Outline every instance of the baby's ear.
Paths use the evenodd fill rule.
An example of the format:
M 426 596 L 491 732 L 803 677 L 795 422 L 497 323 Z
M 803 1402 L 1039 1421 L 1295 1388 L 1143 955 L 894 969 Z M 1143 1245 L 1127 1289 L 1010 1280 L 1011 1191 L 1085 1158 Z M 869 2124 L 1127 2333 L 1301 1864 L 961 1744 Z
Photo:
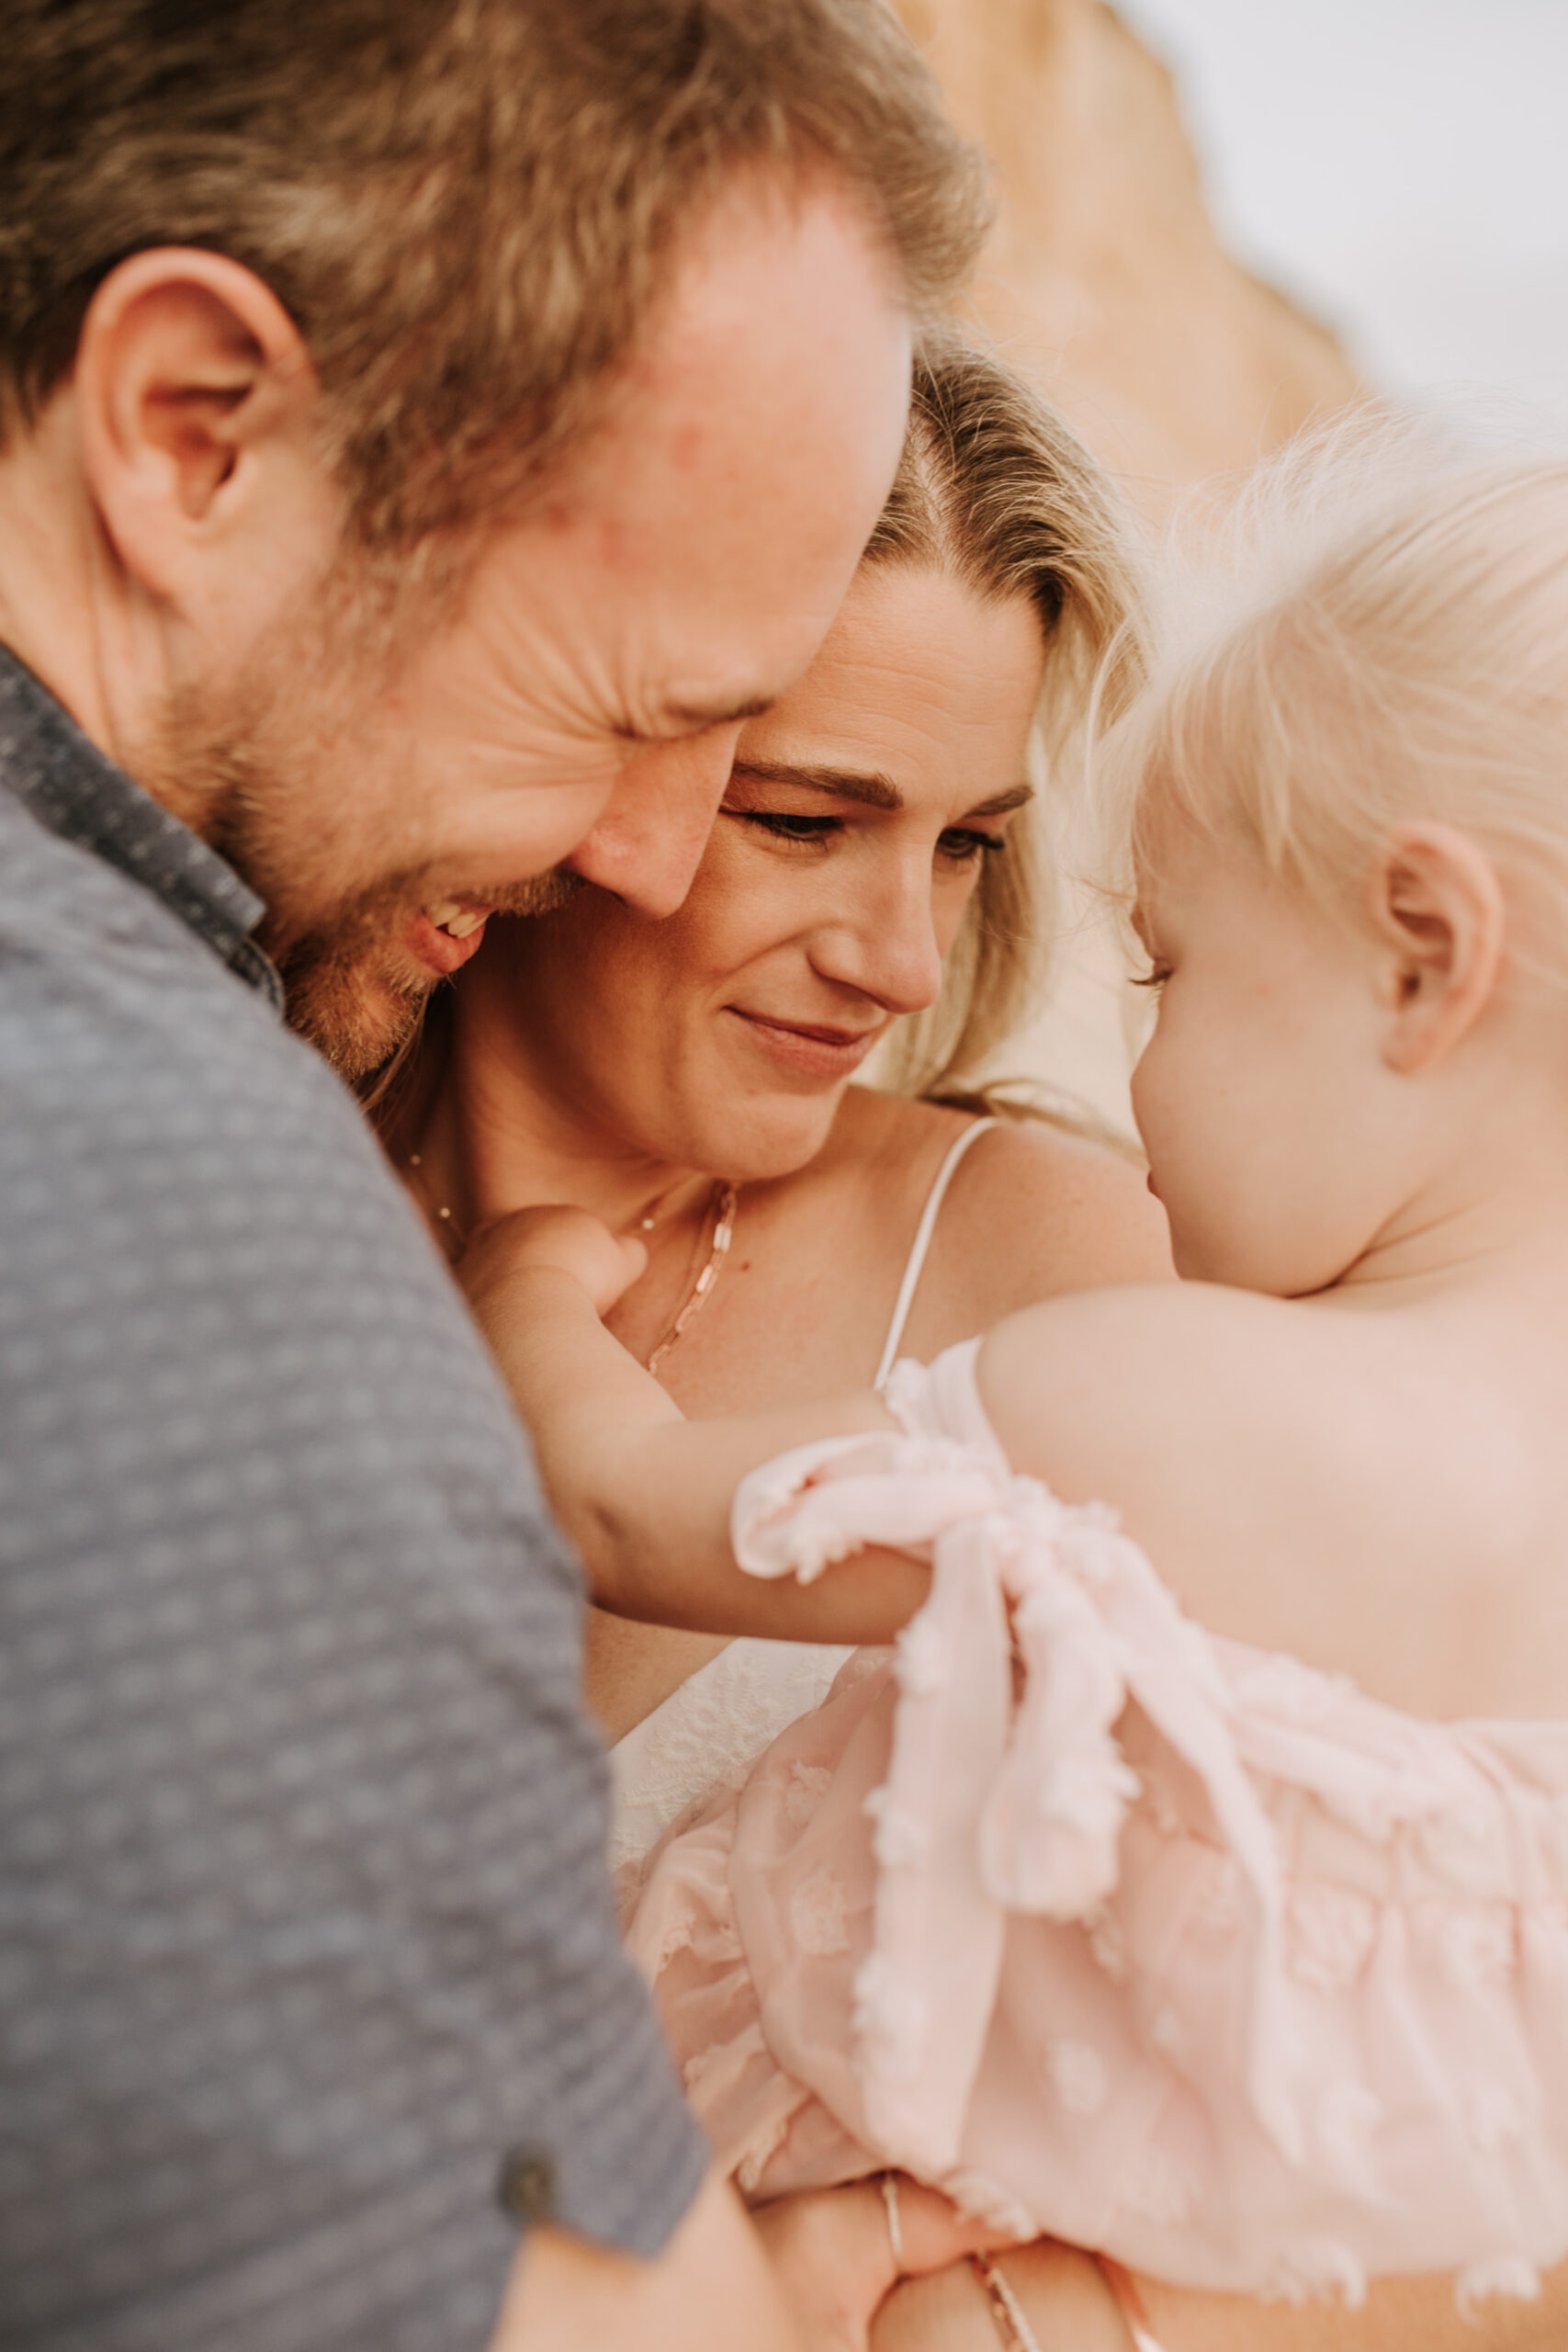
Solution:
M 1384 950 L 1390 1019 L 1382 1049 L 1388 1068 L 1415 1076 L 1431 1068 L 1469 1033 L 1494 995 L 1501 964 L 1506 924 L 1505 895 L 1493 861 L 1472 837 L 1446 824 L 1427 823 L 1404 828 L 1388 837 L 1371 877 L 1369 911 Z

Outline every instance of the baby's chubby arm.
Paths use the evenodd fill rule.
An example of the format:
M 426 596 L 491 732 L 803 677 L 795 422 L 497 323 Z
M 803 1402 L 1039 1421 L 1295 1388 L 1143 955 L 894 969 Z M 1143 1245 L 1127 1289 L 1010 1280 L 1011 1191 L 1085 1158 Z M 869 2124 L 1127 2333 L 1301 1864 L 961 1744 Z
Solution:
M 872 1392 L 765 1413 L 688 1423 L 665 1391 L 605 1329 L 600 1317 L 643 1269 L 641 1244 L 619 1240 L 585 1211 L 533 1209 L 499 1220 L 474 1238 L 458 1272 L 473 1312 L 533 1438 L 543 1482 L 555 1513 L 581 1556 L 595 1601 L 622 1615 L 699 1631 L 851 1644 L 886 1643 L 926 1599 L 930 1572 L 904 1554 L 865 1549 L 810 1586 L 750 1577 L 737 1566 L 729 1543 L 729 1507 L 741 1478 L 773 1456 L 816 1439 L 890 1427 L 887 1412 Z
M 987 1334 L 977 1363 L 981 1402 L 1011 1464 L 1070 1502 L 1109 1501 L 1186 1610 L 1213 1630 L 1335 1668 L 1366 1671 L 1348 1624 L 1384 1639 L 1356 1544 L 1382 1484 L 1379 1451 L 1364 1444 L 1390 1378 L 1366 1318 L 1212 1286 L 1159 1283 L 1075 1294 L 1023 1309 Z M 547 1210 L 504 1218 L 476 1238 L 460 1271 L 476 1314 L 534 1437 L 546 1488 L 602 1606 L 628 1617 L 711 1633 L 860 1644 L 886 1642 L 925 1600 L 930 1572 L 906 1555 L 871 1548 L 850 1555 L 811 1585 L 750 1577 L 736 1566 L 729 1541 L 730 1505 L 740 1480 L 765 1461 L 810 1442 L 892 1425 L 881 1400 L 867 1391 L 771 1412 L 691 1422 L 598 1319 L 641 1270 L 643 1253 L 579 1210 Z

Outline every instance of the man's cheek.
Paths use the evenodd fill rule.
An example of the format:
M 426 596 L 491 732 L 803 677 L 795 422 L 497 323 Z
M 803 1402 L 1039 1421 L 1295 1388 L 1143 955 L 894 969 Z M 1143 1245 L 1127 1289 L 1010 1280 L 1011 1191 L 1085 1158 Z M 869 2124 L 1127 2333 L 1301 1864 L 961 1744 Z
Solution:
M 514 780 L 505 790 L 481 790 L 439 804 L 431 820 L 440 837 L 432 846 L 432 861 L 451 868 L 455 882 L 483 895 L 486 889 L 502 892 L 560 865 L 583 842 L 609 805 L 614 792 L 612 784 L 519 784 Z

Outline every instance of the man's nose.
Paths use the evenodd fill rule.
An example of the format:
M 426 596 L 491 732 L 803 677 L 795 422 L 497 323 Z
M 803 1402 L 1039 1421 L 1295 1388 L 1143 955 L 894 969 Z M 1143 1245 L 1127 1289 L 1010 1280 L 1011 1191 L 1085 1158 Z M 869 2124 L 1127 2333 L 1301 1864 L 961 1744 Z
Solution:
M 673 913 L 683 901 L 701 860 L 731 770 L 739 728 L 738 723 L 704 730 L 701 734 L 639 751 L 628 760 L 603 815 L 567 862 L 570 868 L 646 915 L 659 919 Z

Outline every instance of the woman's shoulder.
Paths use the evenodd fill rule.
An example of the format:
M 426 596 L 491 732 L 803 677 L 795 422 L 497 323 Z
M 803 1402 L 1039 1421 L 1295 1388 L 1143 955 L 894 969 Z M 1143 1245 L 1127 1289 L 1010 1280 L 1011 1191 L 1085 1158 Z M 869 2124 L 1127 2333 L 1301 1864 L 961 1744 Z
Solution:
M 1039 1117 L 1003 1116 L 963 1156 L 942 1205 L 917 1314 L 934 1347 L 946 1343 L 940 1332 L 953 1323 L 971 1332 L 1026 1305 L 1079 1289 L 1168 1278 L 1171 1272 L 1168 1227 L 1139 1166 L 1122 1151 Z M 906 1152 L 921 1146 L 935 1160 L 974 1123 L 974 1114 L 938 1103 L 904 1102 L 887 1118 L 886 1141 Z M 914 1332 L 912 1352 L 928 1353 L 921 1333 Z
M 1168 1230 L 1164 1214 L 1149 1192 L 1145 1169 L 1128 1152 L 1043 1118 L 1006 1116 L 966 1160 L 968 1215 L 1016 1215 L 1032 1228 L 1046 1255 L 1041 1270 L 1049 1285 L 1038 1294 L 1168 1277 L 1171 1272 Z M 956 1196 L 954 1210 L 963 1215 L 964 1195 Z
M 873 1159 L 908 1167 L 913 1157 L 924 1155 L 940 1163 L 941 1154 L 974 1123 L 974 1114 L 948 1104 L 897 1094 L 871 1085 L 854 1084 L 847 1088 L 839 1107 L 829 1140 L 818 1162 L 818 1166 L 860 1164 Z

